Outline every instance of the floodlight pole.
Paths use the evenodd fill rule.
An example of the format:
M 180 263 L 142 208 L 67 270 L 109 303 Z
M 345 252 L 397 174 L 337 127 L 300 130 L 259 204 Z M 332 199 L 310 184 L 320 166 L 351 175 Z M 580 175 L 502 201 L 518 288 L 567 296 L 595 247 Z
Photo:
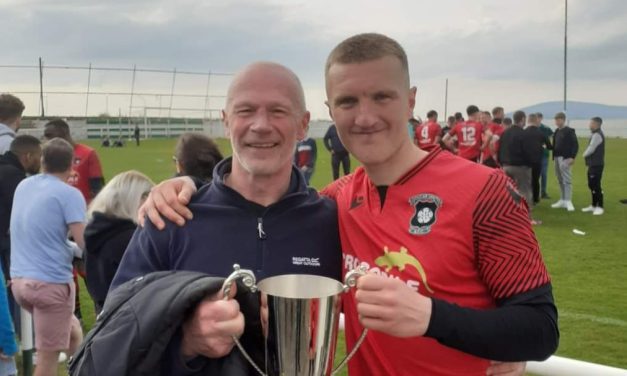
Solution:
M 564 75 L 564 86 L 563 91 L 564 89 L 563 98 L 563 109 L 565 113 L 567 109 L 567 46 L 568 48 L 567 39 L 567 30 L 568 22 L 567 24 L 568 16 L 568 0 L 565 0 L 565 12 L 564 35 L 564 67 L 563 71 Z
M 39 57 L 39 63 L 40 93 L 41 113 L 41 118 L 45 117 L 43 88 L 43 64 L 42 59 L 43 58 Z

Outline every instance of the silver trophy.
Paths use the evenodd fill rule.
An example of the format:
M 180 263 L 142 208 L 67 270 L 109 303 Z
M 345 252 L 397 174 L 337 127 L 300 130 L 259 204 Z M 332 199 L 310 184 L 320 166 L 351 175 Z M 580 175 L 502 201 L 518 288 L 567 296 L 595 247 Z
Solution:
M 356 352 L 366 335 L 368 329 L 364 329 L 355 346 L 334 370 L 333 363 L 339 324 L 341 294 L 356 286 L 357 278 L 366 273 L 367 268 L 363 265 L 356 269 L 346 273 L 343 284 L 333 279 L 321 276 L 298 274 L 280 275 L 264 279 L 258 283 L 252 271 L 244 269 L 235 264 L 234 271 L 226 280 L 223 287 L 223 296 L 226 301 L 233 283 L 239 279 L 252 292 L 261 291 L 261 320 L 265 342 L 265 371 L 251 359 L 237 338 L 233 338 L 237 346 L 246 359 L 250 362 L 260 375 L 267 376 L 289 375 L 302 376 L 326 376 L 336 374 Z

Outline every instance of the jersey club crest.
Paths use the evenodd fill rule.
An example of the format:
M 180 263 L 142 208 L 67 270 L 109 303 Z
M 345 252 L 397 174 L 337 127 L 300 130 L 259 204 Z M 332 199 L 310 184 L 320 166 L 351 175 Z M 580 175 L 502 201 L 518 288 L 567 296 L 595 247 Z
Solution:
M 437 219 L 437 212 L 443 201 L 438 197 L 432 194 L 423 193 L 412 197 L 409 200 L 409 204 L 413 206 L 415 210 L 410 220 L 409 233 L 416 235 L 423 235 L 428 234 L 431 230 L 431 228 Z

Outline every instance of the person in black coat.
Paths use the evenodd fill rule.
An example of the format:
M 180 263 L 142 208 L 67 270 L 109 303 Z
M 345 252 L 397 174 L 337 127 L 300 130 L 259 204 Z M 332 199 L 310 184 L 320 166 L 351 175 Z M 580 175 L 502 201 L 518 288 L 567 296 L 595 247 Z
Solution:
M 86 248 L 85 256 L 86 276 L 86 284 L 88 291 L 94 302 L 96 314 L 101 311 L 107 296 L 108 290 L 128 244 L 136 228 L 136 214 L 140 205 L 147 196 L 154 184 L 148 177 L 136 171 L 128 171 L 115 176 L 92 201 L 88 210 L 88 216 L 89 220 L 84 233 Z
M 552 146 L 551 142 L 545 132 L 541 131 L 539 121 L 537 114 L 533 113 L 529 115 L 527 126 L 524 130 L 524 134 L 525 144 L 528 149 L 529 159 L 532 174 L 531 179 L 531 183 L 533 200 L 533 204 L 539 203 L 540 199 L 540 177 L 542 170 L 542 159 L 544 154 L 544 150 L 551 150 Z

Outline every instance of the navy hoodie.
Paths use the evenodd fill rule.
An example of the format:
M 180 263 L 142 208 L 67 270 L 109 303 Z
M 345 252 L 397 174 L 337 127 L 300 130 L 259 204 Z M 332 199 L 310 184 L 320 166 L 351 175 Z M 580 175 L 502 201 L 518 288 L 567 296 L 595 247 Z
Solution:
M 214 276 L 227 277 L 233 270 L 233 264 L 238 263 L 242 268 L 253 270 L 258 281 L 271 276 L 286 274 L 314 274 L 341 280 L 341 255 L 336 204 L 328 198 L 320 197 L 315 190 L 307 187 L 301 174 L 293 167 L 288 192 L 277 202 L 267 207 L 248 201 L 237 192 L 224 184 L 223 176 L 231 170 L 231 157 L 219 163 L 216 167 L 212 183 L 202 187 L 192 199 L 189 207 L 195 217 L 181 228 L 168 220 L 163 231 L 158 230 L 148 221 L 146 227 L 137 229 L 126 251 L 112 285 L 112 289 L 128 280 L 154 271 L 173 270 L 199 271 Z M 247 325 L 242 341 L 247 343 L 248 323 L 258 321 L 258 310 L 252 309 L 249 314 L 243 311 Z M 196 373 L 186 370 L 172 370 L 172 376 Z M 179 351 L 175 344 L 172 351 Z

